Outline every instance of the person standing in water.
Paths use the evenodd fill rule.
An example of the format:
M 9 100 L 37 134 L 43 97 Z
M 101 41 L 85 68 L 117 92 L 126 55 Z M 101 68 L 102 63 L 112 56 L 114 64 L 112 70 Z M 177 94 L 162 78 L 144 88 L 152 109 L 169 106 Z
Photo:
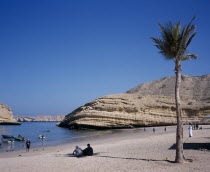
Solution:
M 30 147 L 31 143 L 29 139 L 27 139 L 26 142 L 26 152 L 29 152 Z

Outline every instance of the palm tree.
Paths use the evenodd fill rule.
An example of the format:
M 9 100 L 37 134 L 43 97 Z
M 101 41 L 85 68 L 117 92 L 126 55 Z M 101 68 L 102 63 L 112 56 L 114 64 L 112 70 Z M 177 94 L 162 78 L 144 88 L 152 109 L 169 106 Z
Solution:
M 179 92 L 181 81 L 181 61 L 192 59 L 196 59 L 198 56 L 194 54 L 187 54 L 187 48 L 196 34 L 195 30 L 196 26 L 192 24 L 193 20 L 197 17 L 193 17 L 191 21 L 182 29 L 181 30 L 181 25 L 180 20 L 177 24 L 173 25 L 171 21 L 164 26 L 158 24 L 160 28 L 161 32 L 161 37 L 160 39 L 153 37 L 150 38 L 157 44 L 155 46 L 159 49 L 161 54 L 168 60 L 173 60 L 175 63 L 175 70 L 174 70 L 176 75 L 175 90 L 175 97 L 176 111 L 177 121 L 176 142 L 176 155 L 175 162 L 179 163 L 183 163 L 184 161 L 183 148 L 183 127 L 181 111 L 181 105 Z

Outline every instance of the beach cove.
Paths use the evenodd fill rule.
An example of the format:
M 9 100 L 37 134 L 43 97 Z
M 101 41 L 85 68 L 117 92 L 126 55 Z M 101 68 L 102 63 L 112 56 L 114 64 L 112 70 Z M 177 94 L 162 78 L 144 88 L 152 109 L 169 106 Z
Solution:
M 141 131 L 145 129 L 124 129 L 116 132 L 112 132 L 96 137 L 91 137 L 77 142 L 49 147 L 44 149 L 38 148 L 31 148 L 31 152 L 27 153 L 24 151 L 18 151 L 0 155 L 0 163 L 1 171 L 31 171 L 29 172 L 44 171 L 69 171 L 73 172 L 80 171 L 108 171 L 146 171 L 144 172 L 167 171 L 173 172 L 182 171 L 198 171 L 207 172 L 210 168 L 209 140 L 210 136 L 210 125 L 203 125 L 203 130 L 193 130 L 193 137 L 189 138 L 187 130 L 188 126 L 184 126 L 184 154 L 187 161 L 183 164 L 177 164 L 173 163 L 175 156 L 175 149 L 174 145 L 175 141 L 175 126 L 167 127 L 167 131 L 165 132 L 163 127 L 156 127 L 156 132 L 154 133 L 152 127 L 146 129 L 146 135 Z M 77 145 L 84 149 L 87 143 L 90 143 L 94 150 L 94 156 L 77 158 L 71 156 L 75 146 Z
M 57 127 L 56 124 L 58 122 L 22 122 L 22 124 L 18 126 L 12 125 L 0 125 L 0 136 L 3 135 L 7 135 L 16 136 L 21 135 L 26 139 L 30 139 L 32 147 L 35 148 L 41 148 L 45 149 L 45 147 L 53 146 L 62 144 L 69 143 L 84 139 L 84 138 L 101 134 L 104 131 L 88 130 L 70 130 L 66 128 Z M 8 152 L 21 150 L 25 150 L 25 143 L 20 141 L 15 140 L 13 144 L 2 143 L 0 147 L 0 154 Z M 39 135 L 44 135 L 46 139 L 41 139 L 40 140 Z

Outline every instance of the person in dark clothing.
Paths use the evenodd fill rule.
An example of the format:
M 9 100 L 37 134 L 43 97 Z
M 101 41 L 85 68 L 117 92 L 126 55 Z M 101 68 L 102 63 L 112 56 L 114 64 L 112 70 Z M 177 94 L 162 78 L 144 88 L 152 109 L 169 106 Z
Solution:
M 83 151 L 83 154 L 86 156 L 92 156 L 93 154 L 93 150 L 91 146 L 89 145 L 91 144 L 87 144 L 87 149 L 86 147 Z
M 199 126 L 200 125 L 196 124 L 196 130 L 200 129 L 199 128 Z
M 27 139 L 26 144 L 26 152 L 30 152 L 29 151 L 31 143 L 29 139 Z

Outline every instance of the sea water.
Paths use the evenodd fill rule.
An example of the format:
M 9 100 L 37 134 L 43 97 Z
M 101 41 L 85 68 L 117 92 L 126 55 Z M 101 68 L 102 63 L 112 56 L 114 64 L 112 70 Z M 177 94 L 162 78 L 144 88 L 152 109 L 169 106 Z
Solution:
M 32 148 L 33 147 L 39 147 L 56 145 L 61 144 L 70 143 L 75 141 L 75 138 L 82 138 L 97 135 L 101 132 L 93 130 L 71 130 L 66 128 L 62 128 L 57 126 L 56 125 L 57 122 L 22 122 L 22 124 L 20 125 L 0 125 L 0 138 L 2 134 L 3 135 L 7 135 L 18 136 L 19 134 L 25 138 L 26 139 L 30 139 Z M 0 146 L 0 152 L 6 152 L 16 150 L 24 149 L 25 147 L 25 142 L 23 141 L 14 141 L 14 144 L 2 143 Z M 41 139 L 40 140 L 39 135 L 44 135 L 46 139 Z

